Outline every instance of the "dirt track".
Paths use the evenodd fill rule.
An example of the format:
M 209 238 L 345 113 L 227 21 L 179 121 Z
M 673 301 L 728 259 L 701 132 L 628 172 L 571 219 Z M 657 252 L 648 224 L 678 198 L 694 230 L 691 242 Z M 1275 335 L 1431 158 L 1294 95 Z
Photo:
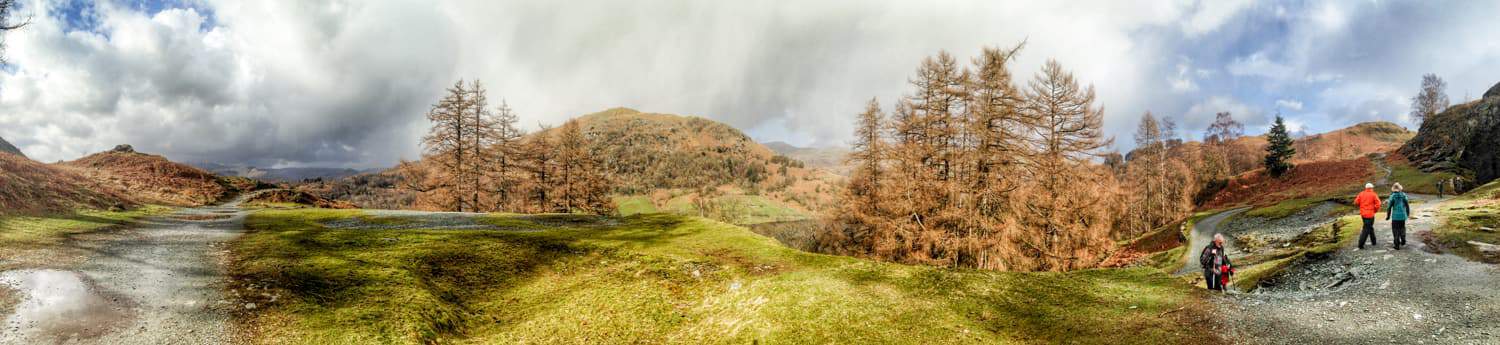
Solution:
M 229 342 L 228 310 L 247 306 L 232 306 L 221 293 L 224 277 L 218 254 L 222 243 L 232 240 L 243 231 L 243 219 L 247 213 L 232 203 L 226 206 L 185 209 L 170 215 L 149 218 L 105 240 L 75 242 L 69 245 L 90 253 L 81 263 L 46 269 L 12 270 L 0 274 L 0 284 L 8 285 L 21 301 L 4 320 L 0 343 L 15 344 L 77 343 L 82 344 L 208 344 Z
M 1419 218 L 1408 221 L 1408 246 L 1399 251 L 1390 249 L 1392 235 L 1389 221 L 1377 220 L 1376 232 L 1380 244 L 1363 250 L 1341 249 L 1329 257 L 1291 268 L 1273 284 L 1250 294 L 1234 294 L 1223 298 L 1220 309 L 1230 329 L 1227 339 L 1247 344 L 1494 344 L 1500 341 L 1500 273 L 1495 266 L 1474 262 L 1452 255 L 1429 253 L 1420 237 L 1443 220 L 1434 216 L 1439 203 L 1412 205 Z

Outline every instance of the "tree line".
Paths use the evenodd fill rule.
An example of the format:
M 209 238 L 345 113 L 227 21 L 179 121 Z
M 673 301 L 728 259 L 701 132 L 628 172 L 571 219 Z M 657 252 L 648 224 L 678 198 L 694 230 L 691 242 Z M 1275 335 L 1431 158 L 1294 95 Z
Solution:
M 838 208 L 829 211 L 815 241 L 819 251 L 911 263 L 1014 271 L 1063 271 L 1100 266 L 1118 252 L 1114 241 L 1131 238 L 1180 220 L 1191 213 L 1195 202 L 1225 186 L 1229 177 L 1265 164 L 1277 164 L 1278 173 L 1290 168 L 1290 150 L 1279 148 L 1264 157 L 1238 142 L 1245 129 L 1230 113 L 1220 113 L 1205 131 L 1203 142 L 1190 145 L 1179 138 L 1176 122 L 1145 113 L 1134 136 L 1136 148 L 1128 157 L 1104 150 L 1114 142 L 1103 134 L 1103 108 L 1096 105 L 1094 87 L 1082 85 L 1056 61 L 1049 61 L 1022 87 L 1008 67 L 1023 46 L 1008 49 L 986 48 L 965 67 L 945 51 L 924 59 L 909 82 L 911 90 L 887 111 L 873 98 L 858 117 L 850 160 L 854 168 Z
M 539 132 L 529 135 L 519 126 L 517 113 L 505 101 L 491 110 L 483 85 L 477 80 L 467 83 L 461 80 L 446 89 L 446 95 L 432 106 L 425 116 L 433 125 L 421 141 L 424 151 L 421 162 L 402 162 L 398 168 L 403 176 L 405 187 L 418 192 L 415 203 L 422 208 L 464 212 L 581 213 L 606 214 L 614 211 L 609 196 L 614 183 L 604 167 L 603 157 L 597 155 L 599 142 L 585 133 L 577 120 L 570 120 L 557 129 L 544 127 Z

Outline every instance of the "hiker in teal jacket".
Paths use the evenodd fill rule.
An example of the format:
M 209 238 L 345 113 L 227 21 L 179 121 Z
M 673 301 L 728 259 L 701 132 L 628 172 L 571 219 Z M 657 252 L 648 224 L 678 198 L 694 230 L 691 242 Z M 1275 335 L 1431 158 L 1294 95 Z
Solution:
M 1403 191 L 1403 186 L 1399 183 L 1395 183 L 1392 187 L 1393 192 L 1386 202 L 1387 207 L 1386 211 L 1387 215 L 1386 219 L 1392 222 L 1393 241 L 1395 250 L 1400 250 L 1402 246 L 1406 244 L 1405 233 L 1405 223 L 1408 219 L 1411 213 L 1407 196 Z

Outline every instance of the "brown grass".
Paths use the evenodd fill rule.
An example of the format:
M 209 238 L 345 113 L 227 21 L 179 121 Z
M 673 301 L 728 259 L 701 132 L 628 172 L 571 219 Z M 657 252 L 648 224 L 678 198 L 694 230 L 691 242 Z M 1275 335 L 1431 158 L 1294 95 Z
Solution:
M 1304 162 L 1298 165 L 1285 176 L 1281 178 L 1271 178 L 1262 168 L 1245 173 L 1232 179 L 1228 186 L 1218 192 L 1199 209 L 1216 209 L 1236 205 L 1268 205 L 1287 200 L 1326 195 L 1357 189 L 1361 184 L 1378 179 L 1377 170 L 1368 157 L 1337 161 Z
M 123 209 L 135 206 L 119 190 L 98 184 L 69 169 L 64 169 L 34 161 L 23 157 L 0 153 L 0 214 L 36 214 L 69 211 L 76 208 L 111 209 Z
M 197 206 L 212 203 L 232 193 L 229 183 L 221 183 L 217 176 L 201 169 L 170 161 L 161 156 L 139 153 L 114 151 L 97 153 L 77 160 L 64 163 L 60 165 L 88 178 L 97 184 L 122 190 L 137 202 L 176 206 Z

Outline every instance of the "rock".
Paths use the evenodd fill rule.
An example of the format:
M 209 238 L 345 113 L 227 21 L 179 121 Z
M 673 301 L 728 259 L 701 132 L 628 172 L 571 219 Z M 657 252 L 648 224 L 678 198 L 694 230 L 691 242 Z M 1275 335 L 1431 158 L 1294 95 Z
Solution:
M 1482 100 L 1453 106 L 1428 118 L 1422 123 L 1417 135 L 1400 148 L 1398 152 L 1424 171 L 1445 171 L 1473 177 L 1456 181 L 1460 192 L 1489 182 L 1500 176 L 1500 150 L 1491 149 L 1500 145 L 1500 96 L 1500 89 L 1492 88 Z
M 1491 244 L 1477 241 L 1467 241 L 1468 244 L 1475 247 L 1475 249 L 1488 254 L 1500 253 L 1500 245 Z
M 1490 227 L 1480 227 L 1479 230 L 1485 232 L 1495 232 L 1495 229 Z
M 1486 92 L 1483 94 L 1483 98 L 1487 98 L 1500 96 L 1500 83 L 1498 83 L 1493 86 Z
M 114 147 L 110 152 L 130 153 L 134 153 L 135 151 L 131 145 L 125 144 L 121 144 Z

